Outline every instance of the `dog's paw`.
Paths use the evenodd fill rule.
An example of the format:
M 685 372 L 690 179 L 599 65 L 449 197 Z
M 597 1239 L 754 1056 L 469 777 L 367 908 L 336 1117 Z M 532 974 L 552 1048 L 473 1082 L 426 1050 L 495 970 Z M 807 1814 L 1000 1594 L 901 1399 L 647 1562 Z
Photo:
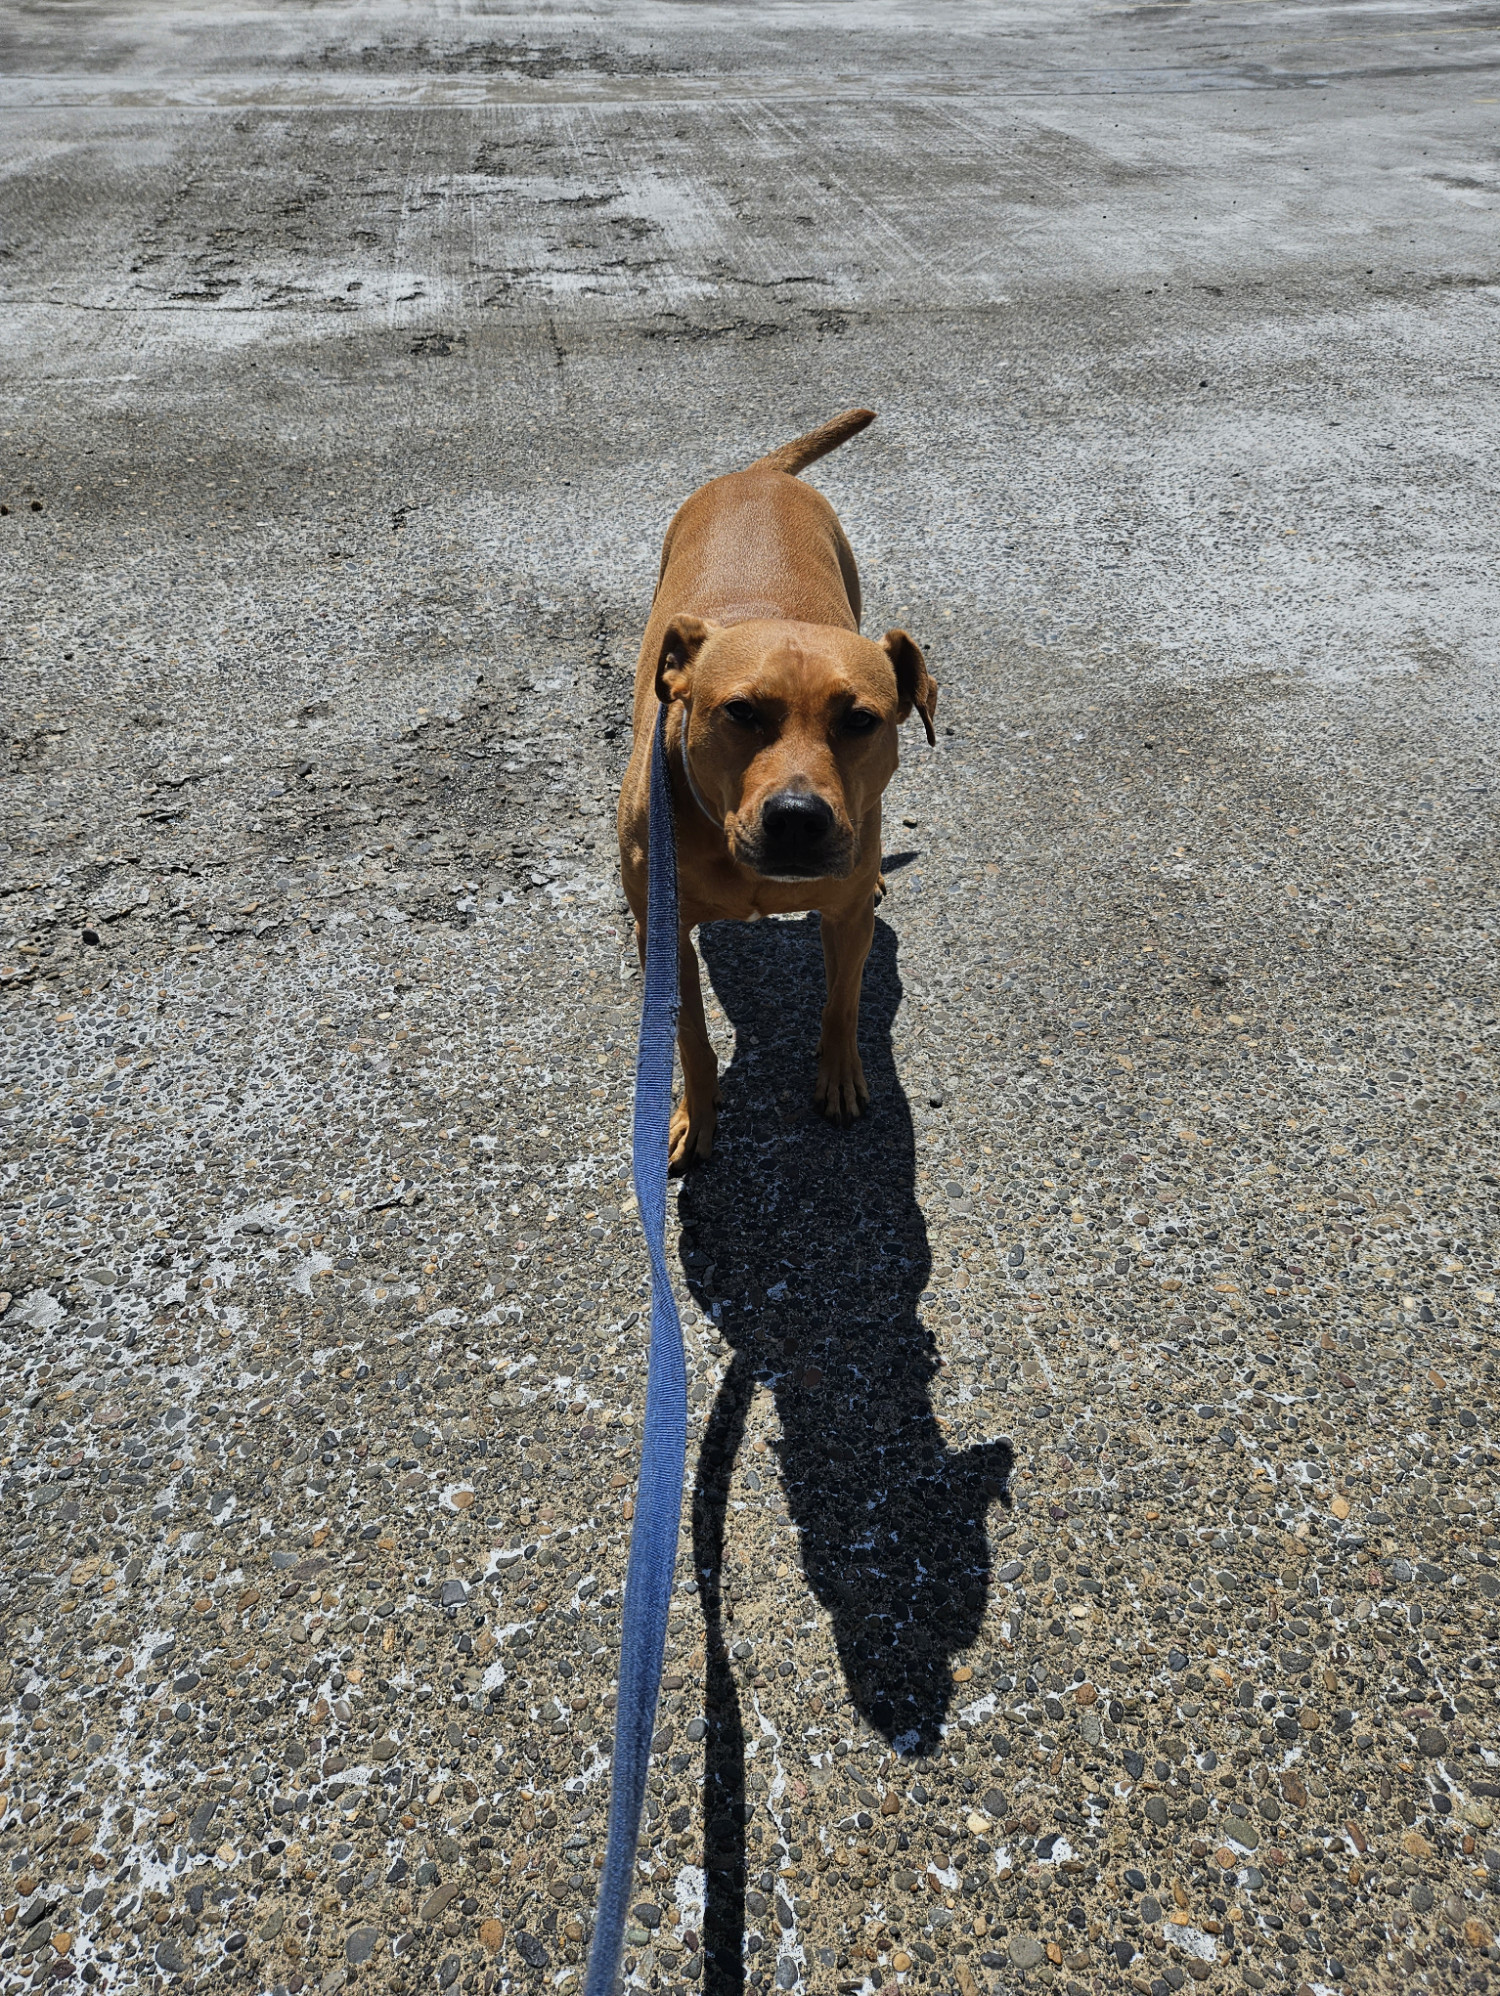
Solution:
M 845 1126 L 863 1115 L 871 1099 L 857 1051 L 850 1049 L 820 1055 L 813 1101 L 819 1112 L 835 1123 Z
M 690 1108 L 686 1101 L 680 1102 L 673 1111 L 669 1127 L 669 1172 L 673 1175 L 683 1175 L 695 1164 L 706 1161 L 711 1153 L 716 1129 L 718 1106 L 716 1098 L 703 1108 Z

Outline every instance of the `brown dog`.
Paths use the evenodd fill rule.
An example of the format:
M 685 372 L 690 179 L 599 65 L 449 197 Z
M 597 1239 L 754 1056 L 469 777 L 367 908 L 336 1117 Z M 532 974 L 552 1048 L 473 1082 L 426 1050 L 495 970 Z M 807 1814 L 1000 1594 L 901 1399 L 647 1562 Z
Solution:
M 917 709 L 932 743 L 937 690 L 916 642 L 900 629 L 875 642 L 859 635 L 860 589 L 854 557 L 832 506 L 795 475 L 869 425 L 874 413 L 856 408 L 741 470 L 700 487 L 680 508 L 667 530 L 653 606 L 638 660 L 633 717 L 634 741 L 618 807 L 622 879 L 644 953 L 650 755 L 658 703 L 668 704 L 667 745 L 678 853 L 681 1005 L 678 1040 L 685 1090 L 670 1127 L 670 1162 L 675 1172 L 710 1154 L 718 1112 L 717 1061 L 707 1032 L 692 928 L 702 922 L 818 910 L 827 980 L 814 1099 L 821 1112 L 842 1124 L 863 1113 L 869 1098 L 857 1047 L 860 985 L 872 939 L 881 854 L 881 796 L 898 764 L 897 727 Z

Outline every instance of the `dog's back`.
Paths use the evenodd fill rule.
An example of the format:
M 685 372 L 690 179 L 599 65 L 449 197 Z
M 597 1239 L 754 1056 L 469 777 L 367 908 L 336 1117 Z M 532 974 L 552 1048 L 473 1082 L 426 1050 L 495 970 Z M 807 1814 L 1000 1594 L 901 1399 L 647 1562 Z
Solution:
M 689 497 L 668 526 L 650 624 L 653 632 L 679 614 L 693 614 L 722 624 L 772 618 L 858 630 L 861 604 L 857 566 L 837 516 L 826 498 L 796 475 L 871 424 L 875 412 L 853 408 L 738 471 L 710 481 Z

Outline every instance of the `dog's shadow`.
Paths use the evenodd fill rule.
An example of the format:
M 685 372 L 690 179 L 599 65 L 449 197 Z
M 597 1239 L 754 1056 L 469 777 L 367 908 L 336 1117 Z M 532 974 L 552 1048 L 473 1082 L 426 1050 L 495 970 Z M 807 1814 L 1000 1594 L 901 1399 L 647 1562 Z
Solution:
M 858 1714 L 905 1755 L 935 1747 L 953 1695 L 953 1659 L 978 1636 L 989 1590 L 988 1504 L 1006 1489 L 1012 1453 L 1003 1441 L 954 1452 L 947 1447 L 929 1396 L 939 1359 L 917 1309 L 932 1263 L 916 1189 L 913 1120 L 896 1075 L 889 1034 L 901 996 L 895 934 L 879 920 L 862 990 L 861 1052 L 873 1100 L 869 1115 L 849 1131 L 830 1127 L 809 1108 L 823 991 L 823 965 L 816 917 L 801 923 L 717 924 L 700 932 L 700 953 L 737 1038 L 725 1076 L 715 1159 L 686 1182 L 680 1200 L 683 1263 L 694 1298 L 716 1317 L 734 1353 L 701 1443 L 694 1498 L 694 1557 L 707 1628 L 707 1760 L 704 1799 L 706 1996 L 733 1996 L 741 1989 L 747 1855 L 743 1731 L 730 1651 L 738 1639 L 723 1565 L 730 1486 L 755 1385 L 769 1388 L 780 1420 L 779 1471 L 807 1585 L 829 1616 L 848 1693 Z M 741 1496 L 774 1485 L 777 1461 L 741 1466 Z M 768 1670 L 795 1654 L 761 1648 L 755 1665 Z M 833 1710 L 822 1721 L 829 1745 L 849 1723 Z

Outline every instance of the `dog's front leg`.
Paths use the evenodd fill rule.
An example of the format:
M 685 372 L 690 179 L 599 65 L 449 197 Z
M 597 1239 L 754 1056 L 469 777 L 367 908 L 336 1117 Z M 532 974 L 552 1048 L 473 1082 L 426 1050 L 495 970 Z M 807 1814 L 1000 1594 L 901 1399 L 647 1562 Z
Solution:
M 694 1162 L 706 1160 L 712 1151 L 719 1101 L 717 1058 L 708 1034 L 704 1010 L 698 958 L 692 938 L 692 924 L 683 923 L 679 935 L 680 1012 L 678 1030 L 678 1046 L 684 1080 L 683 1098 L 672 1114 L 669 1136 L 669 1169 L 674 1173 L 684 1173 Z
M 836 918 L 825 912 L 820 925 L 825 963 L 827 998 L 823 1013 L 814 1101 L 817 1108 L 829 1119 L 845 1125 L 863 1114 L 870 1098 L 857 1046 L 858 1019 L 863 969 L 873 941 L 874 905 L 872 895 L 854 913 Z

